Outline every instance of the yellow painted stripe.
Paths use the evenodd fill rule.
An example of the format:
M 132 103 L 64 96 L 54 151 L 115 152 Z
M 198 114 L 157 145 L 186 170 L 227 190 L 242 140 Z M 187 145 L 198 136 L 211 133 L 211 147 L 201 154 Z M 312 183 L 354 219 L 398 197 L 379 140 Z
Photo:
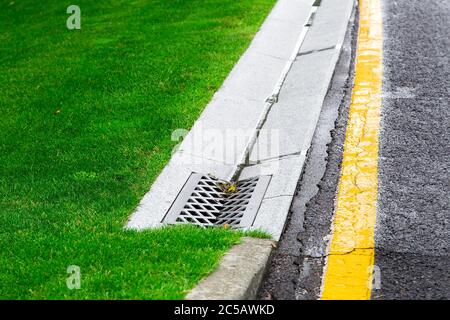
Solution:
M 328 258 L 324 272 L 321 299 L 370 299 L 372 286 L 371 280 L 374 261 L 374 233 L 376 218 L 376 207 L 378 188 L 378 141 L 381 103 L 382 68 L 382 21 L 380 0 L 359 0 L 360 15 L 356 57 L 355 77 L 344 148 L 341 177 L 339 182 L 337 199 Z

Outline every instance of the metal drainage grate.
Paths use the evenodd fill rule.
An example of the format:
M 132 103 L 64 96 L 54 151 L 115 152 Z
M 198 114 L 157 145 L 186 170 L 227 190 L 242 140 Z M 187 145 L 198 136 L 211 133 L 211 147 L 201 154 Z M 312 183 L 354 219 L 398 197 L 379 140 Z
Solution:
M 249 227 L 252 225 L 270 180 L 271 176 L 261 176 L 239 181 L 234 185 L 207 175 L 192 173 L 164 218 L 163 222 L 171 224 L 180 223 L 190 223 L 202 226 L 216 226 L 228 224 L 231 227 L 240 228 Z

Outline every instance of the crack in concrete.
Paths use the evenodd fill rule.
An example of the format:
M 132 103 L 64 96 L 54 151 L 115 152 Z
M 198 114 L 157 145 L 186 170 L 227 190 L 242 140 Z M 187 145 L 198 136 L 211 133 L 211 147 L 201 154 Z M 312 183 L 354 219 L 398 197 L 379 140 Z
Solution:
M 274 89 L 272 94 L 266 99 L 265 106 L 257 125 L 255 129 L 252 137 L 248 143 L 243 153 L 241 160 L 241 162 L 236 165 L 236 168 L 228 180 L 232 182 L 236 182 L 241 174 L 244 167 L 248 165 L 250 161 L 250 156 L 260 134 L 260 132 L 265 124 L 274 105 L 278 102 L 278 98 L 282 87 L 293 64 L 308 32 L 310 27 L 307 25 L 305 25 L 302 30 L 301 34 L 299 36 L 298 41 L 292 53 L 291 59 L 288 60 L 286 65 L 281 75 L 279 80 Z M 317 7 L 312 6 L 309 16 L 309 20 L 312 17 L 317 9 Z
M 320 52 L 336 49 L 336 46 L 329 46 L 331 47 L 326 47 L 321 49 L 311 50 L 298 53 L 298 57 Z
M 280 156 L 267 158 L 255 161 L 249 161 L 249 164 L 245 167 L 255 166 L 253 165 L 263 164 L 263 163 L 272 161 L 279 160 L 293 156 L 297 156 L 302 154 L 304 152 L 308 152 L 309 148 L 307 150 L 303 150 L 287 154 L 281 155 Z

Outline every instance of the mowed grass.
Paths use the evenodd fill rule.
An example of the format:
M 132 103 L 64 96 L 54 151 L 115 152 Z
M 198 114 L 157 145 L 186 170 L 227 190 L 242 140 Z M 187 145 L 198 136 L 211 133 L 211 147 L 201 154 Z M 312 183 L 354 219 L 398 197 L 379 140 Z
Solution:
M 212 270 L 224 252 L 239 240 L 243 234 L 222 229 L 201 229 L 193 227 L 172 227 L 138 233 L 122 230 L 125 222 L 166 163 L 176 142 L 171 141 L 171 132 L 178 128 L 190 128 L 250 41 L 276 0 L 118 0 L 76 1 L 81 9 L 81 30 L 67 30 L 66 25 L 66 7 L 72 3 L 60 1 L 7 0 L 0 2 L 0 294 L 2 299 L 121 298 L 168 299 L 181 298 L 203 276 Z M 68 265 L 78 265 L 81 270 L 81 290 L 69 290 L 66 285 Z

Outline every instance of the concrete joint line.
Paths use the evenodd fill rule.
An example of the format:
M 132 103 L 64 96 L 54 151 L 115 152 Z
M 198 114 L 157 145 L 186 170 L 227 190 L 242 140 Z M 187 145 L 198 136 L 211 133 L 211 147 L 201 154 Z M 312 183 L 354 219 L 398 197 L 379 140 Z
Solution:
M 314 17 L 317 10 L 317 6 L 313 6 L 311 12 L 311 13 L 307 22 L 305 25 L 307 27 L 311 27 L 314 20 Z
M 268 197 L 264 198 L 267 200 L 268 199 L 273 199 L 285 197 L 293 197 L 293 194 L 282 194 L 280 195 Z
M 338 51 L 340 51 L 340 48 L 337 44 L 336 46 L 332 46 L 320 49 L 312 50 L 298 53 L 298 57 L 315 53 L 319 52 L 323 52 L 324 51 L 336 49 Z
M 265 123 L 274 104 L 278 103 L 278 98 L 282 87 L 289 72 L 299 52 L 303 42 L 310 27 L 307 23 L 302 30 L 298 38 L 295 46 L 290 58 L 287 62 L 271 95 L 266 100 L 265 106 L 262 112 L 257 125 L 254 131 L 251 139 L 244 150 L 234 171 L 230 176 L 228 180 L 231 181 L 236 181 L 241 173 L 243 168 L 249 161 L 250 155 L 257 141 L 259 134 Z M 310 20 L 317 10 L 317 7 L 312 7 L 307 20 Z
M 302 154 L 306 155 L 308 152 L 308 150 L 301 150 L 301 151 L 285 154 L 275 157 L 273 157 L 262 159 L 255 161 L 249 161 L 246 167 L 262 164 L 269 162 L 275 161 L 283 159 L 290 157 L 302 155 Z

